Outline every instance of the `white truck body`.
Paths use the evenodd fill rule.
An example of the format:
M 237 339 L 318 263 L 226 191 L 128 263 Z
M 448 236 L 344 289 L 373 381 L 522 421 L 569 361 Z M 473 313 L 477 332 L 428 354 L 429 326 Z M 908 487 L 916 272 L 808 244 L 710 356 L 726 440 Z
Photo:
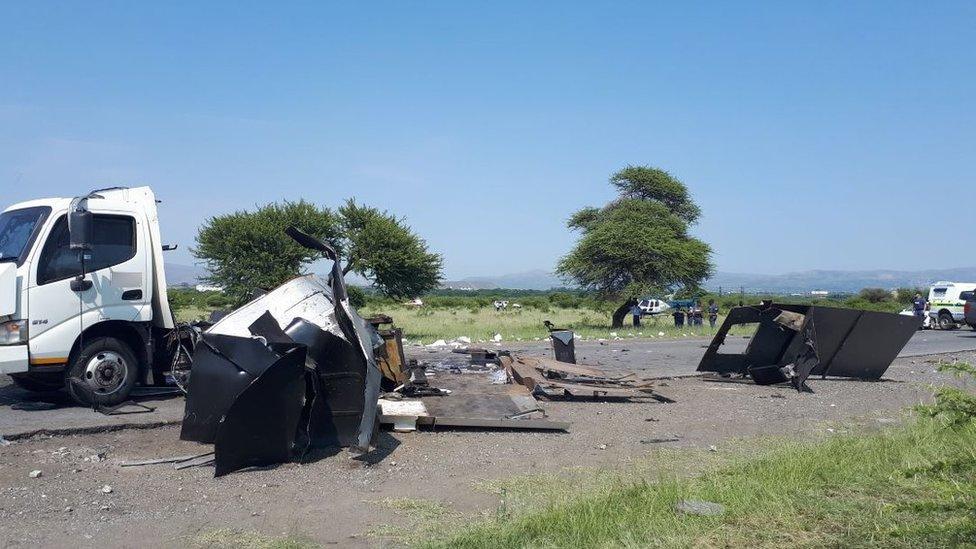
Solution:
M 8 206 L 0 215 L 0 335 L 0 373 L 28 378 L 65 371 L 86 335 L 116 337 L 128 341 L 143 373 L 152 362 L 154 329 L 157 334 L 175 327 L 169 306 L 155 196 L 149 187 L 98 191 L 87 198 L 87 210 L 92 213 L 94 242 L 91 251 L 85 252 L 87 265 L 85 279 L 91 282 L 91 287 L 82 291 L 72 290 L 71 283 L 80 273 L 79 250 L 69 249 L 67 225 L 72 198 L 54 198 L 28 201 Z
M 964 308 L 966 300 L 976 292 L 976 282 L 957 282 L 942 281 L 931 284 L 928 297 L 929 311 L 929 316 L 933 322 L 937 322 L 940 328 L 946 329 L 952 327 L 957 323 L 963 322 L 965 317 Z

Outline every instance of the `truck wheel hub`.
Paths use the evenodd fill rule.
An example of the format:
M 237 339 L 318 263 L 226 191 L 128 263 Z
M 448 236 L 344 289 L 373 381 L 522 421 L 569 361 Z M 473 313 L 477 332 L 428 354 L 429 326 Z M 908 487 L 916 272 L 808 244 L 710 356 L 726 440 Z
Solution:
M 123 386 L 126 378 L 125 360 L 115 352 L 106 351 L 98 353 L 90 359 L 86 367 L 84 378 L 85 383 L 97 393 L 106 394 L 113 393 Z

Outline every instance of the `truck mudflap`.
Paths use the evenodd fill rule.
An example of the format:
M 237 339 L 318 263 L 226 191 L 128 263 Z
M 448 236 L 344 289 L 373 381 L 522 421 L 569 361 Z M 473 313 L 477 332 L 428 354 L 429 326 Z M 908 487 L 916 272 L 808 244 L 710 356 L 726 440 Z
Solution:
M 381 375 L 373 351 L 384 344 L 379 335 L 349 304 L 338 259 L 328 246 L 300 233 L 323 248 L 334 262 L 329 283 L 313 275 L 295 278 L 232 312 L 207 330 L 194 354 L 180 438 L 215 444 L 216 477 L 244 467 L 301 459 L 310 448 L 348 447 L 358 452 L 368 451 L 376 424 Z
M 761 305 L 733 308 L 714 337 L 698 367 L 697 371 L 748 376 L 761 385 L 789 382 L 799 391 L 809 391 L 806 381 L 810 375 L 832 376 L 865 379 L 880 379 L 895 358 L 919 327 L 921 320 L 909 316 L 873 311 L 765 302 Z M 757 328 L 744 353 L 738 354 L 721 353 L 720 349 L 734 325 L 757 324 Z
M 0 347 L 0 373 L 5 374 L 14 374 L 29 372 L 29 357 L 27 345 L 6 345 Z

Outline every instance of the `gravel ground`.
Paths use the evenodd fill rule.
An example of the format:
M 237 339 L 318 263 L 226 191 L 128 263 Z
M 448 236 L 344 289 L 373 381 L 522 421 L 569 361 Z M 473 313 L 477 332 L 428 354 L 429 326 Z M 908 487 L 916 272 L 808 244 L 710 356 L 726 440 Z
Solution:
M 662 447 L 722 448 L 730 439 L 770 434 L 804 437 L 826 433 L 827 429 L 852 420 L 875 425 L 898 420 L 902 409 L 929 397 L 928 385 L 949 379 L 933 370 L 940 359 L 976 360 L 975 353 L 897 359 L 882 382 L 811 379 L 815 394 L 798 394 L 788 389 L 706 381 L 695 376 L 660 381 L 659 391 L 677 400 L 675 404 L 643 403 L 545 402 L 550 418 L 574 422 L 568 433 L 463 430 L 380 433 L 377 449 L 365 464 L 344 454 L 316 456 L 313 462 L 240 472 L 215 480 L 209 467 L 177 471 L 170 465 L 121 468 L 122 461 L 199 453 L 210 448 L 178 440 L 178 426 L 66 436 L 37 436 L 0 447 L 0 544 L 4 547 L 35 546 L 55 547 L 102 546 L 183 547 L 200 543 L 201 536 L 219 529 L 253 531 L 270 536 L 292 535 L 339 546 L 389 546 L 390 540 L 369 534 L 401 524 L 406 518 L 377 503 L 386 498 L 419 498 L 437 501 L 459 513 L 474 514 L 497 507 L 496 497 L 474 487 L 481 481 L 582 466 L 620 466 Z M 678 436 L 678 443 L 642 444 L 642 439 Z M 424 352 L 420 358 L 446 356 Z

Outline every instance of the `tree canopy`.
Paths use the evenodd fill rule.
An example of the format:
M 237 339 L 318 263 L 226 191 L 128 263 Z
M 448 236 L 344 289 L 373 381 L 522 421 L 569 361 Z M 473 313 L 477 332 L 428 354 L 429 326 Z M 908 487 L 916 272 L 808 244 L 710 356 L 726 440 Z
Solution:
M 700 218 L 700 210 L 681 181 L 662 170 L 644 166 L 629 166 L 611 176 L 610 182 L 619 192 L 619 197 L 601 208 L 587 207 L 575 212 L 567 222 L 568 227 L 582 233 L 578 244 L 557 264 L 557 273 L 585 288 L 598 291 L 607 298 L 623 302 L 614 314 L 613 326 L 620 326 L 630 304 L 639 297 L 686 288 L 695 288 L 712 273 L 711 250 L 707 244 L 689 234 L 689 228 Z
M 383 211 L 357 204 L 350 199 L 336 211 L 303 201 L 267 204 L 252 211 L 240 211 L 210 218 L 200 228 L 193 254 L 203 261 L 208 273 L 207 282 L 221 286 L 238 304 L 246 301 L 257 288 L 272 288 L 305 272 L 314 261 L 321 259 L 321 254 L 300 246 L 285 234 L 284 230 L 291 225 L 334 245 L 344 264 L 344 273 L 355 272 L 373 283 L 381 292 L 392 297 L 415 297 L 436 287 L 441 278 L 442 256 L 429 251 L 424 240 L 412 232 L 403 220 Z

